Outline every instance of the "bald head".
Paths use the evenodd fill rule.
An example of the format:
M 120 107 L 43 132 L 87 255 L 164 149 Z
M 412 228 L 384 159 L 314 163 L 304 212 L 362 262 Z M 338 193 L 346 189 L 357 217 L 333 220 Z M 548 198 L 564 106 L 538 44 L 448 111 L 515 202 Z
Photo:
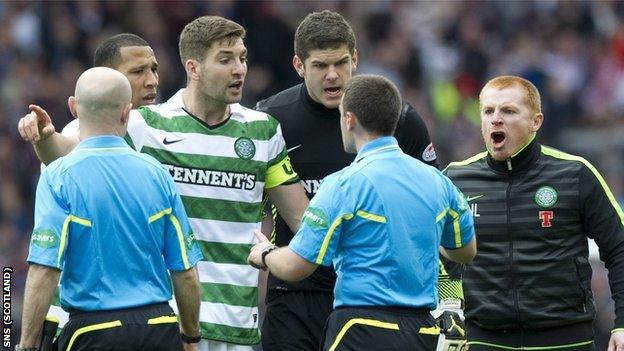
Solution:
M 105 67 L 95 67 L 84 72 L 77 80 L 74 96 L 70 98 L 69 104 L 72 111 L 80 120 L 80 130 L 90 134 L 95 135 L 110 134 L 121 135 L 125 134 L 125 129 L 128 113 L 131 107 L 132 90 L 128 79 L 121 73 L 113 69 Z

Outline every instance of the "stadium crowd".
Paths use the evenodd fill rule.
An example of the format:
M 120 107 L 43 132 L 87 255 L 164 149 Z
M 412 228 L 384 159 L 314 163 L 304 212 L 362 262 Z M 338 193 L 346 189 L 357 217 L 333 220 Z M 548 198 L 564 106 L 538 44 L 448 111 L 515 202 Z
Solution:
M 602 172 L 619 202 L 624 203 L 624 137 L 624 28 L 624 3 L 615 1 L 453 2 L 409 2 L 395 1 L 373 2 L 344 1 L 274 2 L 217 1 L 211 2 L 166 1 L 134 2 L 0 2 L 0 183 L 0 264 L 14 268 L 13 293 L 13 315 L 17 329 L 27 266 L 25 260 L 33 217 L 34 190 L 39 173 L 39 163 L 30 145 L 22 141 L 17 132 L 16 122 L 26 113 L 29 102 L 43 105 L 56 118 L 55 125 L 61 127 L 71 120 L 66 104 L 67 97 L 72 94 L 75 80 L 91 63 L 95 47 L 108 36 L 122 32 L 131 32 L 143 36 L 154 49 L 159 61 L 160 84 L 159 101 L 171 95 L 186 82 L 177 52 L 177 36 L 185 23 L 202 14 L 215 14 L 230 18 L 244 25 L 248 32 L 246 43 L 250 53 L 249 71 L 243 97 L 243 105 L 252 106 L 259 100 L 298 82 L 299 78 L 291 66 L 293 36 L 297 23 L 310 11 L 328 8 L 343 13 L 358 34 L 358 46 L 362 58 L 357 73 L 383 74 L 399 86 L 405 99 L 413 104 L 427 123 L 442 166 L 482 150 L 477 94 L 489 77 L 501 74 L 520 75 L 532 81 L 542 93 L 545 120 L 539 141 L 588 158 Z M 602 350 L 613 319 L 606 311 L 612 309 L 605 271 L 600 264 L 595 264 L 593 286 L 598 308 L 596 350 Z

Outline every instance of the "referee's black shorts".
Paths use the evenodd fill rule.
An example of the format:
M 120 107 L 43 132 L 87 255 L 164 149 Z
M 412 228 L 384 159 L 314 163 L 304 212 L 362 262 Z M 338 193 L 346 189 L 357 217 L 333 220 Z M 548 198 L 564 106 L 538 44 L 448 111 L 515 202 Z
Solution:
M 64 326 L 58 339 L 58 349 L 63 351 L 102 350 L 118 351 L 125 350 L 151 350 L 158 351 L 173 350 L 178 351 L 183 349 L 177 318 L 168 303 L 161 303 L 134 308 L 94 312 L 71 312 L 68 323 Z
M 496 330 L 482 328 L 469 321 L 466 324 L 466 331 L 468 339 L 469 351 L 501 351 L 527 349 L 539 351 L 548 351 L 552 350 L 561 351 L 593 351 L 594 349 L 592 322 L 583 322 L 559 327 L 532 329 L 518 329 Z
M 322 350 L 399 350 L 432 351 L 436 350 L 437 342 L 440 331 L 428 309 L 416 309 L 396 307 L 347 307 L 336 309 L 329 317 L 326 327 Z
M 326 322 L 333 309 L 333 292 L 326 292 L 291 291 L 272 297 L 268 302 L 261 334 L 263 350 L 268 351 L 315 351 L 319 350 L 321 340 L 323 336 L 323 329 Z

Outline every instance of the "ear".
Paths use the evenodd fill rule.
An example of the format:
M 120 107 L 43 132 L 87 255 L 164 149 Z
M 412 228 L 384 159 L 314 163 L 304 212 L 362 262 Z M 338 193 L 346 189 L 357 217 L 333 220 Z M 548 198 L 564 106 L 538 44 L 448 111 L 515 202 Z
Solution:
M 68 99 L 68 106 L 71 114 L 74 118 L 78 118 L 77 112 L 76 109 L 76 100 L 74 96 L 70 96 Z
M 192 80 L 199 80 L 199 74 L 200 66 L 199 62 L 193 59 L 189 59 L 185 61 L 185 68 L 187 75 L 188 78 Z
M 359 57 L 357 49 L 354 49 L 354 53 L 352 57 L 352 71 L 355 72 L 357 68 L 358 60 Z
M 120 122 L 122 125 L 126 125 L 128 121 L 129 117 L 130 110 L 132 109 L 132 103 L 128 103 L 122 110 L 120 118 Z
M 305 69 L 303 61 L 296 55 L 295 55 L 292 62 L 293 66 L 297 73 L 301 78 L 304 78 L 305 74 Z
M 531 129 L 532 132 L 537 132 L 540 128 L 543 122 L 544 118 L 542 112 L 535 114 L 532 120 Z
M 356 127 L 357 123 L 357 119 L 355 115 L 351 112 L 347 111 L 345 115 L 345 125 L 348 131 L 351 131 Z

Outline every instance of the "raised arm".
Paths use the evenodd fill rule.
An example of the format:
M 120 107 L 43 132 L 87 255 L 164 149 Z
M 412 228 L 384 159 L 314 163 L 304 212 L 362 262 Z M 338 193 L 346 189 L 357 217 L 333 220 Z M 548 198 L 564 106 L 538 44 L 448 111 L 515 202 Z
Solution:
M 55 132 L 55 128 L 48 113 L 38 105 L 29 105 L 30 113 L 21 118 L 18 124 L 18 131 L 24 140 L 32 143 L 37 156 L 44 164 L 48 164 L 56 159 L 69 153 L 79 142 L 78 136 L 72 137 L 65 136 Z

